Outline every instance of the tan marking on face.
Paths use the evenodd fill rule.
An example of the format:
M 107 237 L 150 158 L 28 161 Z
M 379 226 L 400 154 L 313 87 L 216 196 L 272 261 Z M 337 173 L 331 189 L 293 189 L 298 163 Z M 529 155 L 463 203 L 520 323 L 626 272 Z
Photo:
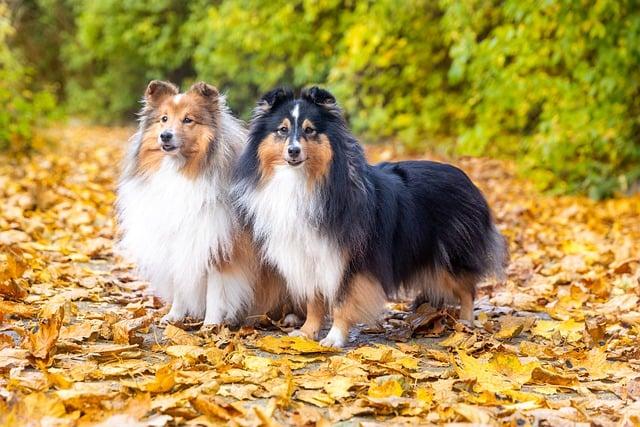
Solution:
M 306 154 L 306 160 L 305 165 L 308 176 L 309 185 L 314 185 L 325 180 L 329 172 L 333 155 L 332 149 L 328 137 L 324 134 L 315 134 L 301 140 L 302 149 Z
M 164 156 L 173 156 L 179 154 L 185 160 L 179 172 L 191 179 L 201 176 L 207 166 L 208 154 L 211 145 L 215 139 L 217 123 L 211 119 L 219 114 L 217 102 L 206 99 L 195 92 L 188 92 L 164 98 L 159 104 L 152 114 L 153 123 L 150 124 L 145 132 L 139 155 L 138 174 L 148 174 L 157 171 L 160 166 Z M 174 152 L 167 153 L 161 150 L 158 140 L 160 134 L 166 130 L 171 130 L 180 145 L 179 149 Z M 183 123 L 184 118 L 192 119 L 192 123 Z M 167 122 L 161 121 L 162 116 L 167 116 Z
M 158 140 L 158 136 L 161 132 L 160 123 L 156 122 L 147 127 L 147 128 L 143 135 L 138 155 L 137 174 L 145 176 L 151 175 L 159 169 L 165 154 L 161 149 Z
M 274 169 L 277 165 L 282 165 L 286 164 L 283 153 L 283 147 L 285 145 L 280 138 L 273 134 L 269 134 L 260 144 L 258 148 L 258 154 L 260 174 L 262 181 L 267 180 L 272 176 Z

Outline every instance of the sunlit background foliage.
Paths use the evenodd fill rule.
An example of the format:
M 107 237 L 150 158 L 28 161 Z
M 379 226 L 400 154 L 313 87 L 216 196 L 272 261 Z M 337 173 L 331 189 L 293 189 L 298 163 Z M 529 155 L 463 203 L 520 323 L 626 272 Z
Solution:
M 0 7 L 0 147 L 26 148 L 38 119 L 49 116 L 56 97 L 58 111 L 104 123 L 131 122 L 147 80 L 155 78 L 170 79 L 184 86 L 200 78 L 214 83 L 227 93 L 231 108 L 246 120 L 258 95 L 278 84 L 296 88 L 321 83 L 336 93 L 356 133 L 369 143 L 390 142 L 410 152 L 434 151 L 450 155 L 477 155 L 517 159 L 521 171 L 543 188 L 562 193 L 583 192 L 597 198 L 637 190 L 640 173 L 640 4 L 635 0 L 546 0 L 542 1 L 494 0 L 345 0 L 244 0 L 194 1 L 163 0 L 21 0 Z

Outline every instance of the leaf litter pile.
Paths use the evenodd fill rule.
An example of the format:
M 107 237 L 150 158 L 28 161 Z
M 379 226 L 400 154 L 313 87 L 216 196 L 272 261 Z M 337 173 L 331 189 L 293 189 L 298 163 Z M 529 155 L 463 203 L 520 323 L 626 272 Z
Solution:
M 538 194 L 529 183 L 515 178 L 508 164 L 484 159 L 465 159 L 459 163 L 483 189 L 491 203 L 501 230 L 510 241 L 511 259 L 506 282 L 487 282 L 480 287 L 474 329 L 457 323 L 455 310 L 437 310 L 425 304 L 412 311 L 406 302 L 393 303 L 381 324 L 367 326 L 349 347 L 340 351 L 322 347 L 312 341 L 289 337 L 277 321 L 258 320 L 257 327 L 200 331 L 196 325 L 159 326 L 159 320 L 167 307 L 144 291 L 147 284 L 136 277 L 133 267 L 113 254 L 116 231 L 112 207 L 119 160 L 131 129 L 76 127 L 51 129 L 58 146 L 27 158 L 2 157 L 0 166 L 0 425 L 127 425 L 269 425 L 324 426 L 342 422 L 413 424 L 470 423 L 489 425 L 640 425 L 640 197 L 597 202 L 579 197 L 551 197 Z M 391 157 L 389 149 L 370 150 L 369 157 L 375 161 Z

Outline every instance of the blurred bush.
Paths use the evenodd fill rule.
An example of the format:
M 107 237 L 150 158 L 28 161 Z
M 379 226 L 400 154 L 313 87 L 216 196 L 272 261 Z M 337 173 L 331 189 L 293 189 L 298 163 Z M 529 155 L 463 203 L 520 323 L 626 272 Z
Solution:
M 0 142 L 0 150 L 10 149 L 17 151 L 24 151 L 30 148 L 34 141 L 34 130 L 37 125 L 46 122 L 55 107 L 55 97 L 48 91 L 33 90 L 31 70 L 22 63 L 17 53 L 10 48 L 8 41 L 15 31 L 10 22 L 9 10 L 6 4 L 0 2 Z
M 630 189 L 640 176 L 640 5 L 636 0 L 550 0 L 540 1 L 490 0 L 317 0 L 244 0 L 194 1 L 162 0 L 143 2 L 135 0 L 28 0 L 15 7 L 26 11 L 17 27 L 41 25 L 40 35 L 57 30 L 55 36 L 41 36 L 39 43 L 58 56 L 29 56 L 40 79 L 47 80 L 49 63 L 57 61 L 63 76 L 53 75 L 70 110 L 104 122 L 131 119 L 148 79 L 163 78 L 186 84 L 198 79 L 210 80 L 227 92 L 231 107 L 246 119 L 259 94 L 281 83 L 298 88 L 319 83 L 334 91 L 344 107 L 355 131 L 370 142 L 392 140 L 411 151 L 430 149 L 452 153 L 516 158 L 521 166 L 542 188 L 565 193 L 583 192 L 599 198 Z M 23 37 L 23 44 L 33 47 L 33 37 Z

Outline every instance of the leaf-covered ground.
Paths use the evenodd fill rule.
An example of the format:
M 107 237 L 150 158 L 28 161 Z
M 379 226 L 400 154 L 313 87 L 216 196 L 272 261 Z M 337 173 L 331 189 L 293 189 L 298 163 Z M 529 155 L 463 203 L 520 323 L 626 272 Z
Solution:
M 324 348 L 310 341 L 288 338 L 277 325 L 262 324 L 266 328 L 199 332 L 196 325 L 160 327 L 157 321 L 167 308 L 144 291 L 146 284 L 135 277 L 132 266 L 114 256 L 115 227 L 112 207 L 118 162 L 131 129 L 67 127 L 50 131 L 58 146 L 29 158 L 0 157 L 0 425 L 220 425 L 319 425 L 392 422 L 397 424 L 466 423 L 493 425 L 640 425 L 640 197 L 597 202 L 577 197 L 549 197 L 540 195 L 529 184 L 513 177 L 508 165 L 492 160 L 465 159 L 459 163 L 484 190 L 494 209 L 500 229 L 509 238 L 512 258 L 505 283 L 484 283 L 480 289 L 473 330 L 455 322 L 455 311 L 437 311 L 424 304 L 412 313 L 404 303 L 391 304 L 384 322 L 363 329 L 361 335 L 343 352 Z M 391 150 L 377 149 L 369 153 L 372 160 L 392 158 Z

